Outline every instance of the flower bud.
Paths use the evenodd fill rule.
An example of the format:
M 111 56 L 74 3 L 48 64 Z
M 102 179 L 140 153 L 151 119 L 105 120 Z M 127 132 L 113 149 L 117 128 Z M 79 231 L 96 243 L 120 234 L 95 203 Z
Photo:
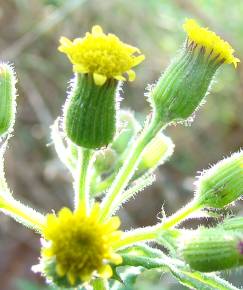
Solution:
M 207 170 L 203 171 L 201 175 L 196 183 L 197 188 L 196 193 L 196 197 L 200 205 L 204 207 L 221 208 L 228 205 L 232 202 L 237 200 L 241 196 L 243 192 L 243 151 L 233 154 L 229 157 L 219 162 Z
M 170 138 L 161 133 L 158 133 L 155 138 L 151 141 L 142 154 L 142 157 L 140 162 L 138 166 L 138 170 L 147 170 L 151 168 L 155 168 L 160 165 L 164 163 L 173 153 L 174 149 L 174 144 Z
M 141 128 L 140 124 L 138 122 L 134 116 L 133 112 L 123 110 L 119 112 L 118 119 L 118 123 L 120 128 L 118 128 L 120 131 L 117 135 L 112 144 L 112 148 L 119 154 L 123 153 L 128 147 L 133 138 L 135 137 L 138 132 Z
M 5 63 L 1 63 L 0 66 L 0 136 L 6 133 L 12 132 L 11 131 L 15 120 L 16 102 L 16 91 L 15 86 L 16 80 L 13 69 L 10 65 Z
M 212 229 L 201 229 L 196 232 L 192 233 L 182 240 L 181 251 L 183 257 L 185 261 L 189 264 L 192 269 L 203 272 L 210 272 L 219 271 L 242 265 L 243 259 L 243 235 L 232 232 L 228 232 L 220 230 Z
M 233 56 L 233 50 L 229 44 L 221 39 L 214 33 L 205 28 L 200 27 L 194 20 L 187 20 L 183 26 L 188 36 L 188 38 L 184 46 L 174 61 L 170 65 L 161 77 L 151 93 L 151 101 L 157 117 L 163 124 L 175 121 L 180 121 L 187 120 L 198 107 L 206 95 L 216 71 L 222 63 L 233 63 L 235 66 L 239 60 Z
M 88 74 L 76 74 L 72 91 L 65 105 L 64 118 L 64 128 L 67 135 L 74 144 L 87 148 L 94 149 L 101 148 L 108 145 L 113 139 L 116 129 L 116 94 L 118 81 L 113 79 L 107 80 L 106 83 L 101 86 L 96 85 L 93 79 L 93 77 Z
M 112 149 L 108 148 L 108 149 L 98 151 L 96 155 L 96 160 L 95 158 L 94 166 L 96 170 L 99 174 L 102 174 L 106 172 L 111 171 L 114 166 L 117 159 L 117 155 L 116 152 Z
M 243 217 L 239 217 L 241 216 L 237 217 L 233 217 L 225 219 L 222 224 L 219 225 L 219 227 L 225 230 L 235 231 L 239 231 L 243 232 Z

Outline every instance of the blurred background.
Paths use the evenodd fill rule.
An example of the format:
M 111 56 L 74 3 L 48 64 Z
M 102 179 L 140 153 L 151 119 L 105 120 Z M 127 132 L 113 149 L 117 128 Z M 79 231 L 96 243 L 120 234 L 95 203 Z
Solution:
M 135 82 L 125 84 L 123 88 L 125 97 L 121 107 L 134 109 L 140 119 L 151 110 L 144 94 L 146 86 L 155 82 L 182 44 L 185 36 L 181 26 L 186 17 L 192 17 L 218 33 L 232 44 L 236 51 L 236 56 L 243 60 L 243 1 L 239 0 L 105 0 L 7 0 L 0 0 L 0 60 L 9 61 L 15 65 L 18 78 L 18 110 L 14 136 L 11 140 L 6 157 L 7 178 L 16 198 L 34 206 L 44 212 L 58 209 L 64 205 L 72 205 L 72 191 L 71 178 L 56 156 L 53 147 L 50 143 L 50 126 L 61 111 L 66 95 L 67 84 L 72 74 L 71 66 L 66 57 L 57 51 L 59 39 L 62 35 L 72 38 L 81 36 L 95 24 L 100 24 L 106 32 L 116 33 L 123 41 L 139 47 L 146 56 L 146 60 L 137 69 L 137 78 Z M 154 185 L 140 193 L 135 200 L 131 200 L 120 212 L 124 229 L 134 227 L 150 225 L 156 222 L 158 215 L 163 205 L 168 215 L 175 211 L 192 197 L 194 176 L 201 170 L 242 147 L 243 143 L 243 66 L 240 64 L 236 71 L 232 66 L 226 66 L 220 70 L 206 104 L 198 112 L 194 121 L 190 126 L 179 125 L 167 128 L 166 132 L 173 140 L 176 146 L 174 156 L 156 172 L 157 180 Z M 39 247 L 39 237 L 1 213 L 0 218 L 0 290 L 34 290 L 47 289 L 42 278 L 37 276 L 30 271 L 31 266 L 38 263 Z M 140 290 L 173 289 L 185 289 L 167 276 L 162 276 L 154 272 L 143 274 L 137 281 L 136 288 Z M 226 275 L 236 285 L 242 285 L 242 273 L 238 271 Z M 243 203 L 239 202 L 234 210 L 238 214 L 243 214 Z

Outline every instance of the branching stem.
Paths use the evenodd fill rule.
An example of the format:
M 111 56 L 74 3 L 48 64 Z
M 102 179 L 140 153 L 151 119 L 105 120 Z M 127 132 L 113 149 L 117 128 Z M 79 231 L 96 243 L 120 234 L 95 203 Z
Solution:
M 118 248 L 124 247 L 128 245 L 140 242 L 155 240 L 160 233 L 164 230 L 167 230 L 179 224 L 184 220 L 190 216 L 191 214 L 200 209 L 201 206 L 199 205 L 197 201 L 193 199 L 193 200 L 174 214 L 167 218 L 159 224 L 149 227 L 142 228 L 125 233 L 125 235 L 123 239 L 118 242 L 115 246 L 116 250 Z
M 149 143 L 156 135 L 160 131 L 162 127 L 161 123 L 156 119 L 154 118 L 148 127 L 144 129 L 140 137 L 135 143 L 127 160 L 121 168 L 117 175 L 106 196 L 102 204 L 103 208 L 101 219 L 104 220 L 112 215 L 114 209 L 113 205 L 114 205 L 116 199 L 120 196 L 130 180 L 134 173 L 141 156 L 141 154 L 146 147 Z

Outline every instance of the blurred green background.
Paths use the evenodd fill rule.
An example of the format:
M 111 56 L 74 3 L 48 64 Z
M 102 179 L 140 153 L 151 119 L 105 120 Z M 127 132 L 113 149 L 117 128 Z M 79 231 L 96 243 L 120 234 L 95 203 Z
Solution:
M 81 36 L 95 24 L 100 24 L 106 32 L 116 33 L 123 41 L 139 47 L 146 56 L 146 61 L 136 69 L 137 77 L 136 82 L 123 85 L 124 97 L 121 107 L 134 109 L 141 120 L 151 109 L 144 95 L 147 85 L 155 82 L 182 44 L 185 36 L 181 26 L 186 17 L 192 17 L 218 33 L 232 44 L 236 51 L 236 56 L 243 60 L 243 0 L 237 0 L 71 0 L 48 0 L 44 1 L 32 0 L 0 0 L 0 60 L 8 60 L 15 65 L 18 78 L 18 111 L 14 137 L 11 141 L 7 154 L 6 170 L 9 183 L 16 197 L 38 208 L 44 213 L 72 202 L 72 192 L 71 179 L 66 170 L 56 157 L 53 147 L 50 143 L 49 127 L 60 113 L 65 99 L 65 92 L 72 73 L 71 66 L 66 57 L 57 51 L 58 42 L 61 35 L 71 38 Z M 199 171 L 234 151 L 238 150 L 243 144 L 243 66 L 240 64 L 236 71 L 232 66 L 224 66 L 218 74 L 206 103 L 197 114 L 194 122 L 189 126 L 176 125 L 167 129 L 166 134 L 171 136 L 176 145 L 175 152 L 171 160 L 156 172 L 157 180 L 155 184 L 138 195 L 136 199 L 129 202 L 120 212 L 124 229 L 154 224 L 163 205 L 169 215 L 192 197 L 194 176 Z M 35 275 L 30 271 L 31 265 L 38 263 L 39 247 L 39 237 L 1 214 L 0 231 L 0 278 L 2 290 L 29 290 L 46 289 L 42 278 Z M 138 279 L 136 290 L 184 289 L 166 275 L 151 272 Z M 242 285 L 243 282 L 239 271 L 227 276 L 236 285 Z M 234 210 L 237 214 L 243 214 L 243 204 L 239 204 Z

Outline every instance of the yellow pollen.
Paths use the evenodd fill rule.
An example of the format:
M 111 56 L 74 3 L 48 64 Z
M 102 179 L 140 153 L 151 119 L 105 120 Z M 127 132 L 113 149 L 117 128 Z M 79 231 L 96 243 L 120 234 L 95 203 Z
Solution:
M 133 81 L 135 78 L 135 73 L 131 68 L 137 65 L 144 60 L 145 56 L 141 54 L 139 49 L 122 42 L 118 37 L 113 34 L 104 34 L 102 28 L 97 25 L 92 28 L 92 33 L 87 32 L 84 38 L 77 38 L 72 41 L 65 37 L 60 37 L 60 42 L 61 44 L 58 49 L 67 55 L 73 65 L 74 72 L 81 73 L 92 73 L 95 83 L 100 86 L 104 84 L 107 79 L 113 78 L 118 80 L 125 81 L 124 73 L 126 74 L 129 81 Z
M 189 40 L 190 41 L 194 43 L 199 47 L 203 47 L 206 51 L 206 54 L 210 55 L 213 58 L 217 58 L 218 61 L 221 61 L 228 64 L 232 64 L 236 67 L 238 62 L 240 62 L 240 60 L 233 55 L 234 51 L 230 44 L 222 39 L 212 31 L 208 30 L 208 28 L 200 27 L 194 19 L 187 19 L 183 25 L 184 30 L 187 32 Z
M 53 214 L 48 214 L 42 230 L 42 234 L 46 242 L 42 249 L 42 258 L 44 262 L 53 262 L 55 274 L 53 278 L 47 273 L 48 277 L 55 283 L 55 275 L 66 280 L 70 287 L 74 287 L 84 282 L 88 282 L 93 276 L 98 276 L 108 278 L 112 276 L 112 270 L 109 263 L 118 264 L 122 262 L 121 256 L 113 251 L 113 245 L 120 240 L 122 232 L 118 230 L 121 222 L 117 216 L 111 218 L 105 222 L 99 222 L 100 211 L 100 207 L 99 203 L 95 203 L 92 208 L 88 216 L 82 209 L 73 212 L 67 208 L 63 208 L 59 211 L 57 216 Z

